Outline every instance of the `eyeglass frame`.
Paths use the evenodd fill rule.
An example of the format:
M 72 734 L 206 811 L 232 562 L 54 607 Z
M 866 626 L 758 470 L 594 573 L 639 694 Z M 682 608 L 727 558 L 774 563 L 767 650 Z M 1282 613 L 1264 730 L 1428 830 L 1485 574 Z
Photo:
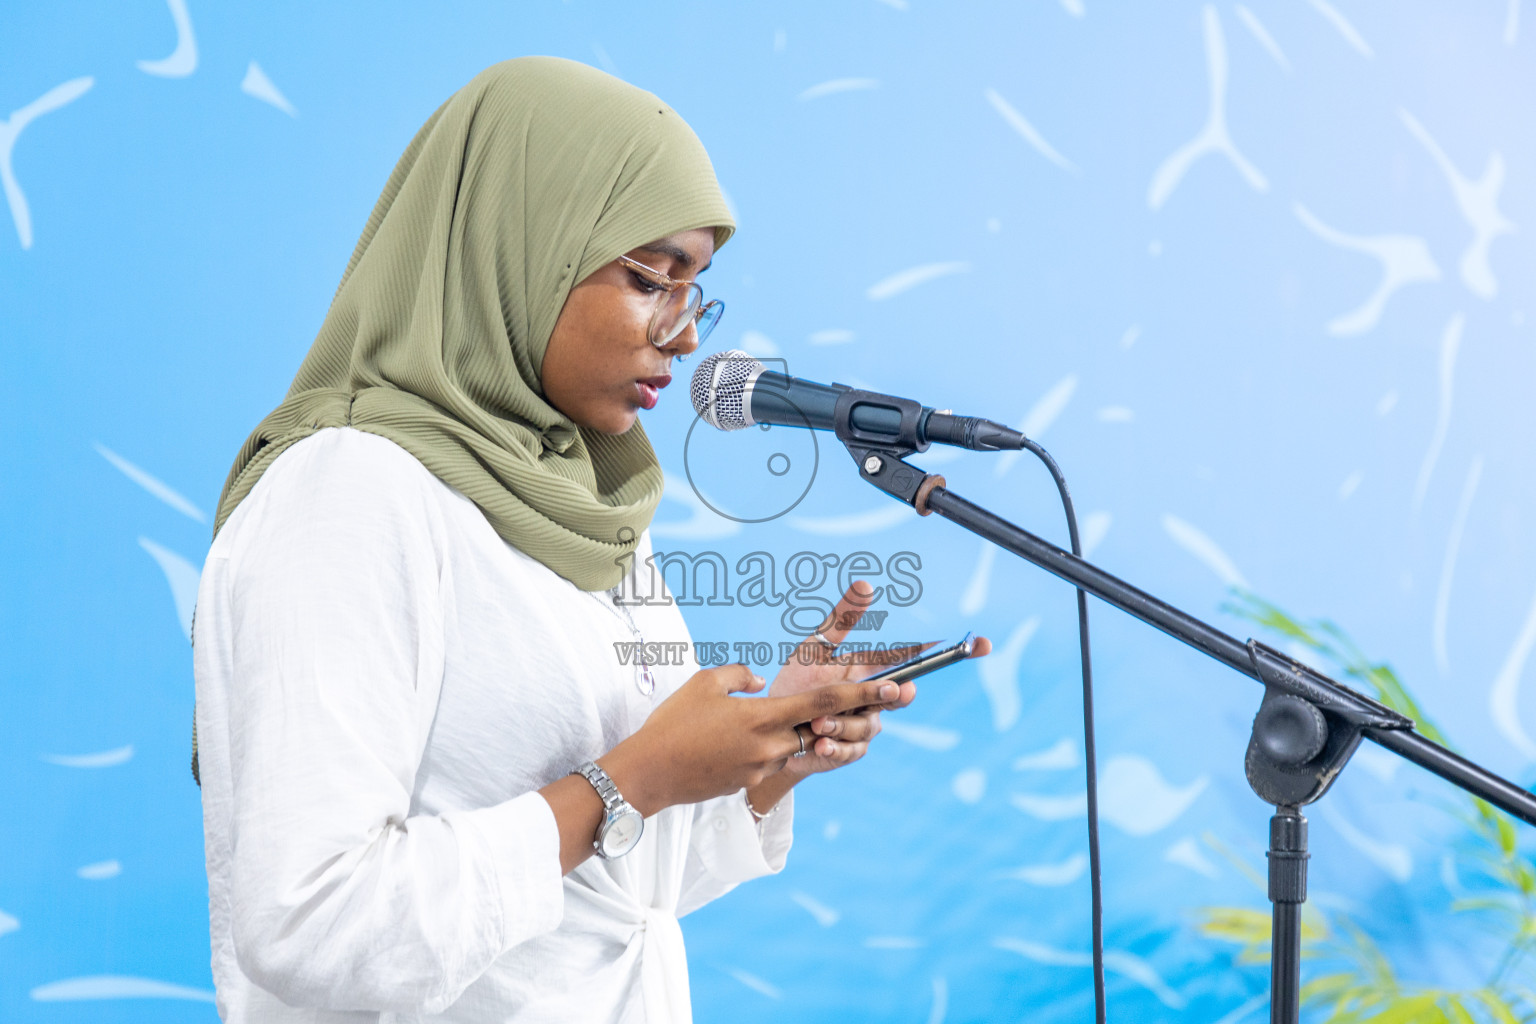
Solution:
M 619 264 L 633 271 L 639 271 L 649 276 L 653 283 L 667 290 L 668 298 L 680 288 L 690 288 L 696 290 L 698 295 L 698 305 L 692 314 L 681 318 L 678 327 L 671 336 L 659 342 L 653 337 L 657 332 L 657 322 L 662 310 L 669 304 L 666 300 L 658 301 L 648 328 L 648 340 L 658 349 L 664 348 L 686 329 L 690 322 L 697 328 L 698 323 L 712 307 L 718 310 L 705 333 L 697 338 L 700 345 L 724 313 L 725 304 L 720 298 L 704 302 L 702 287 L 695 281 L 679 281 L 625 255 L 620 255 L 616 259 Z M 687 355 L 677 355 L 681 362 Z

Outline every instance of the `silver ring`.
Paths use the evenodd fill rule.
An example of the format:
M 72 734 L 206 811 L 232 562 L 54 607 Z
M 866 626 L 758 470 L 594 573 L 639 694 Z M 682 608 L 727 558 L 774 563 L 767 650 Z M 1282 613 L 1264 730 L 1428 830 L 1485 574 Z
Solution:
M 805 742 L 803 733 L 797 725 L 794 730 L 800 745 L 799 751 L 789 756 L 794 758 L 798 758 L 806 756 L 808 752 Z
M 831 641 L 823 635 L 819 630 L 812 633 L 808 639 L 815 641 L 821 644 L 829 650 L 833 650 L 837 648 L 838 644 Z

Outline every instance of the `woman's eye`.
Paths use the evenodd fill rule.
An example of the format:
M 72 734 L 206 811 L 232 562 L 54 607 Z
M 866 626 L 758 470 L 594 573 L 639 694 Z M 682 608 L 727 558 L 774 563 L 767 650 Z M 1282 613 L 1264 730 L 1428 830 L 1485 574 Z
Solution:
M 631 271 L 631 275 L 637 287 L 642 291 L 648 294 L 662 290 L 662 286 L 650 280 L 637 272 Z

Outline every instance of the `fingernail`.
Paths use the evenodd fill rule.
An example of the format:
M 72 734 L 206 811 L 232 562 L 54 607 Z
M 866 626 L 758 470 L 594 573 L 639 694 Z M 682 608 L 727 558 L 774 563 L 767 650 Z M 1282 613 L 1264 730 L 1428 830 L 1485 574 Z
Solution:
M 765 682 L 763 677 L 753 672 L 752 678 L 757 686 L 761 687 Z
M 900 688 L 894 683 L 885 683 L 880 688 L 878 692 L 879 697 L 883 700 L 891 700 L 897 697 Z
M 823 718 L 817 720 L 813 725 L 813 729 L 818 733 L 825 734 L 829 734 L 833 728 L 831 720 L 827 718 Z

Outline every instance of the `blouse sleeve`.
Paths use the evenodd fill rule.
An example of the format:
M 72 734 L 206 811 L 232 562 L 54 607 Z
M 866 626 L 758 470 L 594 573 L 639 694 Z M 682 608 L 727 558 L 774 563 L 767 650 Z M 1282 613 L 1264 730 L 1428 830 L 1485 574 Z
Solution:
M 771 815 L 759 824 L 749 813 L 744 791 L 695 804 L 695 817 L 677 910 L 679 918 L 727 893 L 743 882 L 783 870 L 792 843 L 793 791 L 785 795 Z
M 273 464 L 253 494 L 225 572 L 231 692 L 227 696 L 230 787 L 230 914 L 236 959 L 245 974 L 288 1004 L 332 1009 L 436 1013 L 449 1006 L 501 953 L 560 924 L 563 908 L 558 836 L 552 810 L 536 791 L 498 805 L 441 815 L 410 814 L 412 797 L 444 670 L 443 573 L 447 572 L 436 511 L 421 488 L 365 459 L 350 461 L 312 453 L 307 466 L 297 447 Z

